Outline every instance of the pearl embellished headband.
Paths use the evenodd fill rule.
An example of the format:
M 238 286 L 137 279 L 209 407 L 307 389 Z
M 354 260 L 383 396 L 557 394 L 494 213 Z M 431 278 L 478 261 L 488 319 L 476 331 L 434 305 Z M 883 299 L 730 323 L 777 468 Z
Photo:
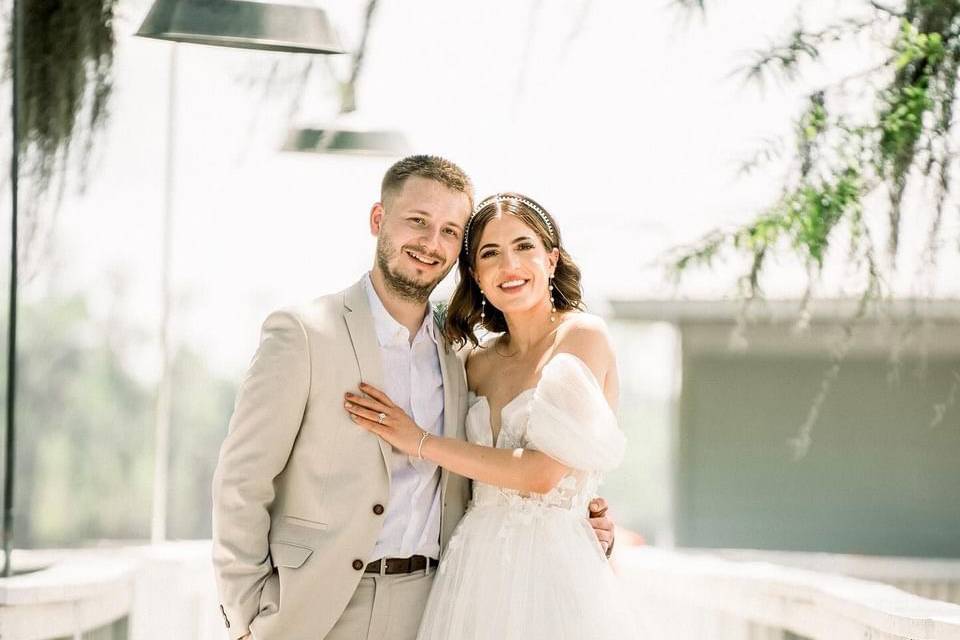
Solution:
M 521 203 L 536 212 L 542 220 L 548 230 L 552 241 L 556 238 L 553 225 L 545 212 L 535 203 L 527 199 L 518 196 L 510 195 L 496 194 L 485 199 L 476 206 L 466 224 L 464 235 L 464 249 L 469 255 L 469 245 L 470 229 L 474 218 L 478 212 L 491 204 L 506 201 Z

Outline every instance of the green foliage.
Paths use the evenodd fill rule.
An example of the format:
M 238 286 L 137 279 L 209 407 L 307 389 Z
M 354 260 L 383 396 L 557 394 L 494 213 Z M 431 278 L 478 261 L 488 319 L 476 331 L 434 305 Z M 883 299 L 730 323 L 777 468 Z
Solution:
M 703 11 L 705 8 L 706 0 L 673 0 L 675 5 L 681 8 L 686 9 L 697 9 Z
M 823 132 L 827 124 L 827 113 L 823 103 L 823 98 L 822 94 L 818 94 L 811 99 L 811 105 L 809 109 L 802 117 L 800 121 L 800 132 L 805 142 L 812 142 Z
M 47 190 L 57 170 L 65 166 L 73 142 L 80 141 L 84 157 L 91 149 L 95 134 L 102 128 L 107 116 L 107 104 L 110 93 L 115 40 L 113 23 L 116 0 L 24 0 L 23 55 L 20 61 L 21 76 L 20 151 L 26 172 L 35 179 L 35 189 L 40 193 Z M 13 59 L 8 43 L 8 68 Z M 86 165 L 83 156 L 77 167 Z
M 751 267 L 741 280 L 743 291 L 750 297 L 760 295 L 759 277 L 767 257 L 783 241 L 803 257 L 804 261 L 818 270 L 822 268 L 831 233 L 844 217 L 858 215 L 861 209 L 862 181 L 856 167 L 851 166 L 831 181 L 813 181 L 800 184 L 764 213 L 748 224 L 729 233 L 717 232 L 709 235 L 702 244 L 692 250 L 686 249 L 674 264 L 675 276 L 679 276 L 692 264 L 709 265 L 714 257 L 726 247 L 751 256 Z
M 233 410 L 236 393 L 236 382 L 219 377 L 211 372 L 201 354 L 187 349 L 178 352 L 173 364 L 173 399 L 169 483 L 168 538 L 211 538 L 212 478 L 220 446 L 226 434 L 228 422 Z
M 782 43 L 774 45 L 767 49 L 755 51 L 751 63 L 739 70 L 747 80 L 763 84 L 768 76 L 781 75 L 790 81 L 798 79 L 802 63 L 820 60 L 821 56 L 820 48 L 825 44 L 840 41 L 870 26 L 870 23 L 858 20 L 845 20 L 819 31 L 809 32 L 801 24 L 794 28 Z
M 94 319 L 82 297 L 74 296 L 22 307 L 18 394 L 18 432 L 15 537 L 18 547 L 72 546 L 104 539 L 149 539 L 153 473 L 155 385 L 136 376 L 130 369 L 131 356 L 151 348 L 152 340 L 118 318 Z M 235 385 L 212 374 L 198 354 L 183 349 L 174 359 L 169 506 L 169 536 L 198 539 L 210 536 L 210 488 L 213 466 L 233 405 Z
M 798 458 L 809 450 L 811 430 L 838 374 L 852 339 L 855 323 L 865 315 L 870 305 L 886 296 L 886 274 L 896 272 L 902 226 L 901 211 L 905 193 L 915 183 L 933 186 L 933 215 L 921 261 L 927 269 L 935 270 L 943 215 L 948 196 L 957 192 L 950 170 L 956 160 L 952 139 L 956 137 L 954 113 L 960 56 L 960 0 L 904 0 L 901 10 L 873 0 L 861 2 L 871 18 L 844 20 L 813 33 L 798 25 L 782 43 L 755 54 L 753 63 L 743 70 L 747 78 L 762 82 L 772 73 L 792 80 L 798 78 L 804 62 L 822 60 L 822 44 L 845 41 L 865 30 L 888 40 L 885 61 L 809 94 L 806 107 L 794 122 L 793 151 L 780 199 L 757 213 L 753 220 L 736 228 L 712 230 L 694 244 L 676 249 L 669 262 L 673 276 L 679 279 L 692 268 L 710 265 L 733 254 L 749 264 L 739 281 L 744 307 L 762 293 L 760 284 L 771 255 L 783 254 L 800 259 L 807 266 L 808 286 L 803 305 L 810 302 L 813 283 L 820 278 L 825 260 L 837 244 L 837 230 L 845 229 L 849 244 L 846 248 L 847 273 L 856 274 L 860 288 L 855 313 L 843 324 L 843 336 L 799 433 L 791 442 Z M 877 191 L 887 195 L 887 267 L 882 265 L 865 211 L 866 198 Z M 866 114 L 850 102 L 850 95 L 866 95 L 873 92 L 875 112 Z M 765 149 L 756 158 L 774 158 Z M 753 169 L 761 163 L 751 159 L 746 168 Z M 802 323 L 807 309 L 800 309 L 799 319 Z
M 96 331 L 83 298 L 72 297 L 21 308 L 18 374 L 18 434 L 15 537 L 19 545 L 60 545 L 102 535 L 113 537 L 141 537 L 148 532 L 150 489 L 142 480 L 144 467 L 150 473 L 150 432 L 152 406 L 150 393 L 124 370 L 123 355 L 130 342 L 120 327 Z
M 783 42 L 755 54 L 754 62 L 742 71 L 748 78 L 760 81 L 774 72 L 791 80 L 797 78 L 803 62 L 821 59 L 823 43 L 842 42 L 865 29 L 880 33 L 897 24 L 885 64 L 853 75 L 809 95 L 807 106 L 796 120 L 791 171 L 783 190 L 785 195 L 740 228 L 711 231 L 698 242 L 677 249 L 671 257 L 671 272 L 678 278 L 694 266 L 711 264 L 719 257 L 732 253 L 748 260 L 750 267 L 741 280 L 743 293 L 750 297 L 759 294 L 759 282 L 771 253 L 782 252 L 801 258 L 814 278 L 820 274 L 836 229 L 846 227 L 850 241 L 847 257 L 864 277 L 862 295 L 872 298 L 882 295 L 882 279 L 870 229 L 864 221 L 863 200 L 878 188 L 886 191 L 889 201 L 889 235 L 886 242 L 891 269 L 895 269 L 899 247 L 902 201 L 912 178 L 936 175 L 936 216 L 929 234 L 928 256 L 932 256 L 947 196 L 956 187 L 951 180 L 953 117 L 957 73 L 960 62 L 960 3 L 956 0 L 907 0 L 901 12 L 871 0 L 863 3 L 872 17 L 865 19 L 847 19 L 812 33 L 799 26 L 791 31 Z M 877 111 L 865 117 L 849 105 L 849 84 L 875 89 Z M 748 170 L 760 164 L 751 160 Z

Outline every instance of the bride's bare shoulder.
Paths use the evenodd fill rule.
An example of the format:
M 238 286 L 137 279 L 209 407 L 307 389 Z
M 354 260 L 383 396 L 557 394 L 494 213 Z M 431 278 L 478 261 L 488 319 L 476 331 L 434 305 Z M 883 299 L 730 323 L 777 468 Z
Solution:
M 579 355 L 578 351 L 593 352 L 598 351 L 603 352 L 608 351 L 612 356 L 612 343 L 609 330 L 604 320 L 599 316 L 584 312 L 567 314 L 558 330 L 556 343 L 559 351 L 569 351 Z
M 495 356 L 493 346 L 499 336 L 491 336 L 481 341 L 479 345 L 472 348 L 465 358 L 465 367 L 470 390 L 477 392 L 478 387 L 482 387 L 482 383 L 493 370 L 493 356 Z
M 555 353 L 570 353 L 580 358 L 594 373 L 598 380 L 605 380 L 608 374 L 615 371 L 616 365 L 614 349 L 609 330 L 604 320 L 599 316 L 583 312 L 567 314 L 558 330 Z

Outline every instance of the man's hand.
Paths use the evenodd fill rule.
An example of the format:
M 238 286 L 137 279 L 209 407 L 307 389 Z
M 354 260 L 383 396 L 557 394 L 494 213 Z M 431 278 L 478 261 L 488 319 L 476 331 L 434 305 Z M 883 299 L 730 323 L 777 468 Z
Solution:
M 252 634 L 248 632 L 248 633 L 243 636 L 242 636 L 237 640 L 251 640 L 252 638 Z
M 592 500 L 589 505 L 589 521 L 607 557 L 609 558 L 613 550 L 615 534 L 615 524 L 606 514 L 608 509 L 608 505 L 605 499 L 598 497 Z

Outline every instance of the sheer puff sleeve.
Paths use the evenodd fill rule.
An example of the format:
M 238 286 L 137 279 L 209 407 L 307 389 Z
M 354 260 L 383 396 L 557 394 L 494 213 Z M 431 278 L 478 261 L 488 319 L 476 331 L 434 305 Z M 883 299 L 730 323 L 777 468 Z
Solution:
M 625 447 L 625 438 L 617 423 L 616 418 L 591 370 L 581 359 L 571 353 L 558 353 L 544 367 L 530 406 L 530 415 L 526 434 L 529 447 L 542 452 L 571 468 L 587 471 L 610 471 L 622 463 Z

